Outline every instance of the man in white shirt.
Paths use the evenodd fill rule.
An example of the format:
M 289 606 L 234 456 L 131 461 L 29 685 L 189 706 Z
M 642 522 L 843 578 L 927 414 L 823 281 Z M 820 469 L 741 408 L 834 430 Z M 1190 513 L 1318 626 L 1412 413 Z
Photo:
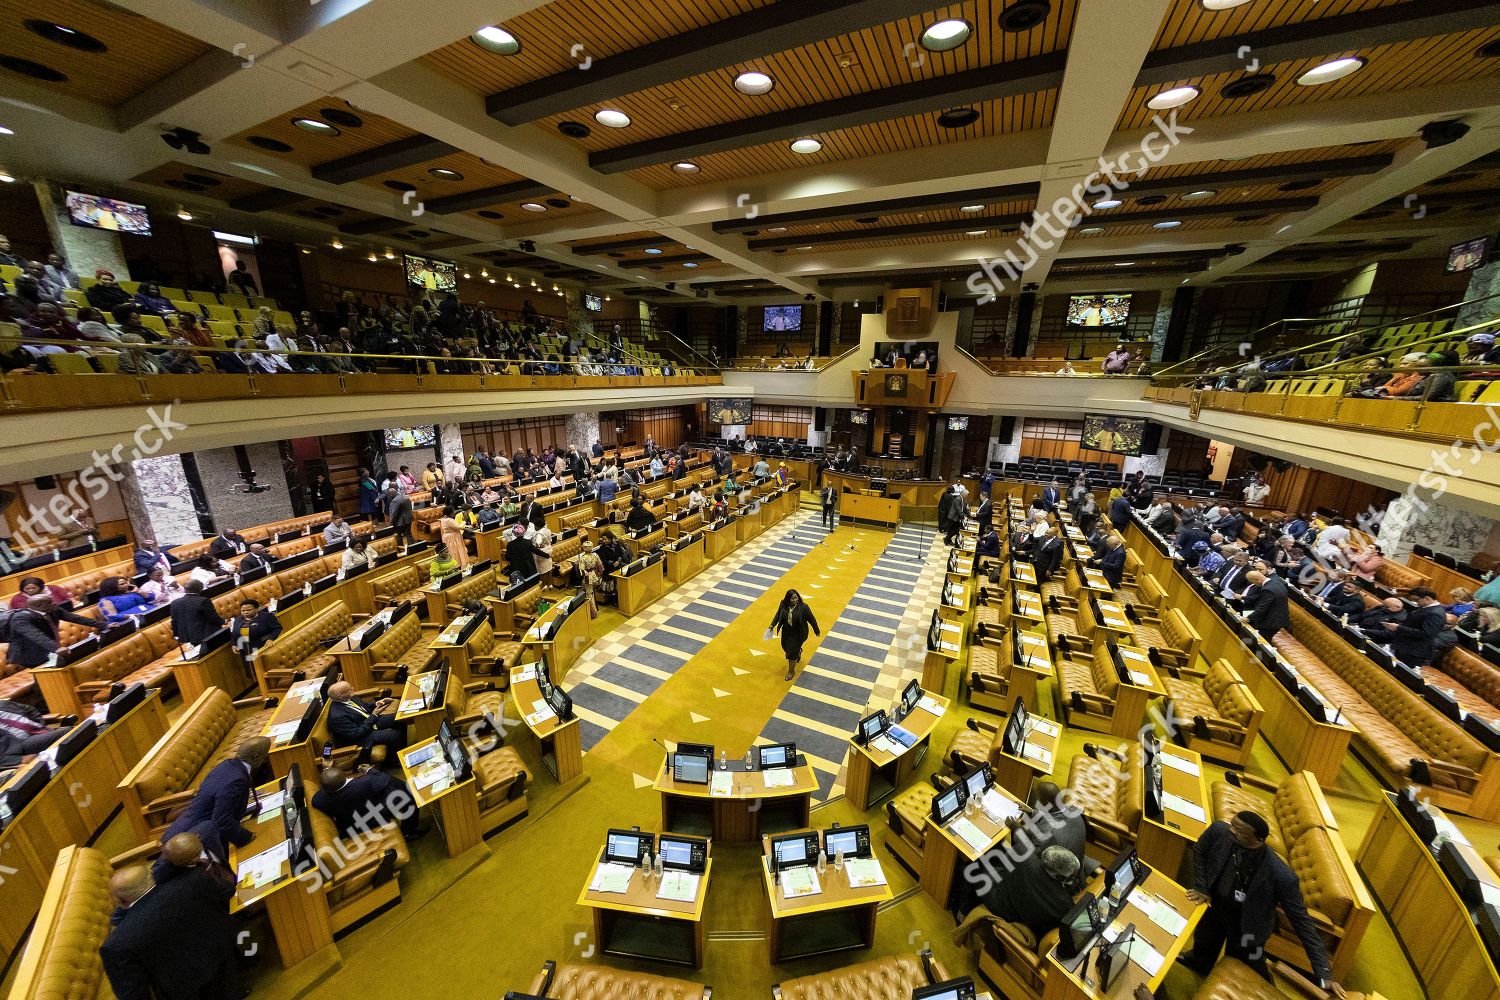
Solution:
M 1351 535 L 1342 518 L 1333 518 L 1328 526 L 1317 536 L 1315 552 L 1318 558 L 1325 563 L 1342 562 L 1345 558 L 1344 551 L 1348 544 Z
M 298 345 L 293 337 L 284 334 L 279 329 L 267 336 L 266 345 L 268 350 L 277 354 L 283 354 L 294 353 L 298 351 Z
M 460 455 L 455 454 L 451 456 L 444 470 L 449 483 L 462 483 L 467 474 L 467 468 Z
M 1254 476 L 1245 487 L 1243 493 L 1247 505 L 1257 506 L 1270 494 L 1270 487 L 1258 476 Z

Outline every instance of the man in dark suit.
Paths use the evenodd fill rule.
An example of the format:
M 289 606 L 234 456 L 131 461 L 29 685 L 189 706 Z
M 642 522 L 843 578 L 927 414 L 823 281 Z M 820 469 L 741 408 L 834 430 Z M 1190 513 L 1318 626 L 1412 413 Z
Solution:
M 106 627 L 105 622 L 79 615 L 57 606 L 50 592 L 44 590 L 28 597 L 24 607 L 11 612 L 9 620 L 9 643 L 5 657 L 10 664 L 20 667 L 42 667 L 59 646 L 58 620 L 64 620 L 101 630 Z
M 546 508 L 533 498 L 523 504 L 520 514 L 521 520 L 539 529 L 545 526 Z
M 1362 592 L 1355 579 L 1351 578 L 1344 581 L 1330 594 L 1324 598 L 1324 605 L 1331 615 L 1342 618 L 1346 616 L 1352 620 L 1365 612 L 1365 604 Z
M 1446 627 L 1446 609 L 1438 601 L 1434 592 L 1427 587 L 1417 587 L 1410 591 L 1408 597 L 1415 606 L 1401 622 L 1388 622 L 1382 626 L 1395 657 L 1410 666 L 1426 666 L 1432 663 L 1435 650 L 1434 642 Z M 1379 641 L 1378 632 L 1375 637 Z
M 258 811 L 258 796 L 254 791 L 257 774 L 268 759 L 271 743 L 267 737 L 254 737 L 241 742 L 233 758 L 220 762 L 206 776 L 189 804 L 168 827 L 161 837 L 163 844 L 179 833 L 196 833 L 206 846 L 221 858 L 226 858 L 229 845 L 244 846 L 253 839 L 253 832 L 243 826 L 242 821 L 250 810 L 253 796 Z
M 397 721 L 394 714 L 395 699 L 383 698 L 372 704 L 355 697 L 352 685 L 344 680 L 332 685 L 329 690 L 330 703 L 328 725 L 335 746 L 356 746 L 362 748 L 356 763 L 369 763 L 376 746 L 397 750 L 407 746 L 406 724 Z M 394 754 L 389 754 L 386 759 L 394 759 Z
M 1265 845 L 1270 826 L 1256 812 L 1237 812 L 1230 822 L 1217 821 L 1208 828 L 1195 845 L 1193 886 L 1188 895 L 1193 902 L 1210 904 L 1197 928 L 1191 953 L 1181 961 L 1201 975 L 1207 975 L 1223 951 L 1226 956 L 1244 961 L 1269 980 L 1264 945 L 1277 928 L 1277 909 L 1281 911 L 1303 944 L 1321 988 L 1332 989 L 1332 975 L 1326 950 L 1317 926 L 1306 910 L 1297 876 L 1282 859 Z
M 1058 481 L 1055 477 L 1042 492 L 1041 497 L 1046 510 L 1052 513 L 1056 511 L 1061 499 L 1061 492 Z
M 1251 570 L 1245 575 L 1249 585 L 1243 597 L 1247 621 L 1260 635 L 1269 640 L 1281 629 L 1290 629 L 1291 623 L 1288 607 L 1289 593 L 1286 583 L 1279 576 L 1266 574 L 1258 570 Z
M 1212 525 L 1213 529 L 1223 535 L 1226 540 L 1232 542 L 1237 540 L 1245 522 L 1245 515 L 1236 507 L 1231 507 Z
M 319 472 L 315 476 L 314 482 L 310 485 L 309 490 L 311 504 L 315 512 L 330 512 L 334 509 L 335 501 L 335 493 L 334 486 L 324 473 Z
M 993 522 L 993 505 L 989 496 L 984 494 L 975 512 L 975 519 L 978 523 L 978 529 L 981 534 L 987 531 Z
M 183 585 L 184 595 L 170 604 L 170 613 L 173 634 L 179 643 L 198 645 L 225 625 L 218 613 L 211 599 L 203 595 L 204 585 L 200 580 L 190 580 Z
M 822 514 L 822 526 L 830 530 L 834 528 L 835 509 L 838 495 L 837 490 L 831 485 L 825 485 L 820 494 L 820 499 Z
M 404 548 L 413 543 L 411 528 L 414 517 L 410 497 L 399 491 L 393 485 L 388 488 L 386 495 L 386 511 L 387 519 L 394 528 L 399 544 Z
M 946 489 L 940 498 L 937 507 L 938 528 L 943 534 L 946 545 L 952 546 L 956 544 L 957 535 L 961 528 L 965 505 L 961 494 L 959 485 L 955 484 Z
M 1071 849 L 1052 843 L 1040 851 L 1028 852 L 1025 858 L 1002 873 L 998 879 L 982 879 L 990 884 L 982 889 L 976 887 L 977 900 L 983 908 L 971 911 L 953 932 L 955 941 L 963 940 L 976 922 L 983 922 L 991 915 L 1005 921 L 1022 924 L 1031 930 L 1038 939 L 1057 929 L 1061 920 L 1074 905 L 1073 890 L 1081 864 Z
M 1249 584 L 1249 554 L 1240 550 L 1227 562 L 1222 565 L 1213 577 L 1214 582 L 1221 594 L 1239 595 L 1244 593 Z
M 1119 536 L 1111 536 L 1106 542 L 1106 548 L 1104 553 L 1090 560 L 1090 564 L 1098 567 L 1106 580 L 1112 588 L 1118 589 L 1122 584 L 1126 555 L 1126 550 Z
M 327 767 L 320 776 L 320 789 L 312 798 L 313 807 L 328 815 L 344 838 L 367 831 L 361 829 L 360 816 L 375 816 L 378 825 L 391 820 L 399 821 L 402 834 L 412 840 L 426 831 L 420 828 L 417 809 L 405 782 L 372 768 L 367 768 L 352 776 L 337 767 Z
M 260 543 L 253 543 L 250 547 L 248 553 L 243 557 L 238 565 L 239 573 L 248 573 L 262 567 L 270 567 L 272 563 L 272 558 L 266 546 Z
M 1035 543 L 1032 555 L 1032 559 L 1038 583 L 1046 582 L 1061 565 L 1063 547 L 1063 542 L 1055 527 L 1051 527 L 1040 541 Z
M 234 555 L 246 552 L 248 548 L 248 543 L 238 532 L 225 528 L 210 542 L 209 553 L 219 559 L 224 560 Z
M 113 928 L 99 950 L 105 973 L 118 1000 L 227 1000 L 237 1000 L 241 993 L 235 972 L 236 931 L 221 887 L 207 872 L 188 867 L 162 883 L 155 883 L 145 865 L 124 868 L 110 877 L 109 889 L 117 908 L 111 916 Z
M 1403 622 L 1406 617 L 1406 609 L 1400 598 L 1388 597 L 1374 608 L 1366 610 L 1351 622 L 1367 635 L 1378 637 L 1384 637 L 1386 633 L 1383 627 L 1386 622 Z

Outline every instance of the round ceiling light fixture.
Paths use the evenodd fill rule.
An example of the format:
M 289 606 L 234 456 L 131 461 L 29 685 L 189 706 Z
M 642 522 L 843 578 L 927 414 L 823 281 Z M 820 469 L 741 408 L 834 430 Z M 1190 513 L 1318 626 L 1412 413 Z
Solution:
M 92 53 L 101 53 L 107 51 L 107 46 L 97 38 L 62 24 L 41 19 L 28 19 L 23 22 L 25 27 L 35 34 L 49 41 L 81 51 Z
M 813 154 L 819 151 L 823 148 L 822 142 L 814 138 L 805 137 L 795 140 L 788 145 L 792 152 L 805 155 Z
M 1201 200 L 1213 197 L 1219 192 L 1212 189 L 1203 189 L 1187 193 L 1182 196 L 1184 200 Z
M 966 205 L 961 207 L 960 210 L 962 213 L 971 214 L 983 212 L 986 206 L 982 205 Z
M 1147 101 L 1148 108 L 1155 110 L 1168 110 L 1182 107 L 1198 97 L 1201 92 L 1198 87 L 1191 85 L 1180 86 L 1159 92 Z
M 429 169 L 428 173 L 432 176 L 447 181 L 462 181 L 464 177 L 463 173 L 447 168 L 436 167 Z
M 557 127 L 560 132 L 566 136 L 577 139 L 584 138 L 591 134 L 591 129 L 586 124 L 579 122 L 570 120 L 566 120 L 559 123 Z
M 948 109 L 940 113 L 937 119 L 937 124 L 941 127 L 951 129 L 958 129 L 966 127 L 978 121 L 980 117 L 979 111 L 970 107 L 962 107 Z
M 0 67 L 20 75 L 26 76 L 46 82 L 64 82 L 68 80 L 67 75 L 47 65 L 32 60 L 3 54 L 0 58 Z
M 1296 82 L 1302 86 L 1317 86 L 1338 80 L 1353 74 L 1363 68 L 1368 61 L 1361 55 L 1333 60 L 1322 64 L 1300 75 Z
M 1036 27 L 1046 19 L 1051 10 L 1051 4 L 1046 0 L 1019 0 L 1005 7 L 999 17 L 998 22 L 1001 29 L 1007 32 L 1023 32 Z
M 1159 230 L 1167 230 L 1174 229 L 1182 225 L 1181 220 L 1168 220 L 1153 224 L 1153 228 Z
M 518 38 L 498 26 L 490 25 L 481 28 L 471 35 L 471 39 L 475 44 L 489 52 L 501 55 L 515 55 L 522 49 Z
M 736 90 L 743 94 L 750 96 L 759 96 L 771 92 L 775 86 L 775 80 L 767 74 L 757 71 L 747 71 L 739 74 L 734 78 L 733 85 Z
M 698 164 L 688 161 L 681 161 L 673 164 L 672 169 L 676 172 L 682 174 L 693 174 L 699 172 L 700 168 Z
M 920 43 L 923 48 L 932 52 L 941 52 L 953 50 L 964 44 L 972 36 L 973 26 L 965 19 L 951 18 L 936 22 L 925 28 L 920 37 Z
M 1228 83 L 1219 90 L 1220 99 L 1237 100 L 1246 98 L 1262 92 L 1274 86 L 1277 81 L 1275 75 L 1270 73 L 1260 73 L 1241 77 Z
M 292 124 L 299 129 L 315 134 L 333 137 L 341 134 L 340 128 L 317 119 L 302 117 L 292 119 Z
M 319 112 L 325 119 L 337 125 L 352 128 L 361 128 L 364 123 L 363 119 L 349 111 L 337 108 L 322 108 Z
M 528 202 L 520 204 L 522 209 L 530 212 L 539 213 L 544 213 L 548 210 L 546 205 L 535 202 Z
M 1200 0 L 1200 4 L 1205 10 L 1212 11 L 1220 11 L 1232 9 L 1243 5 L 1252 1 L 1250 0 Z
M 264 136 L 254 135 L 248 137 L 246 141 L 259 148 L 269 151 L 281 153 L 291 152 L 294 147 L 282 141 Z
M 1116 208 L 1123 204 L 1122 200 L 1115 198 L 1107 198 L 1093 203 L 1090 207 L 1094 210 L 1107 210 Z
M 631 124 L 631 119 L 622 111 L 606 108 L 595 113 L 594 118 L 600 124 L 612 128 L 625 128 Z

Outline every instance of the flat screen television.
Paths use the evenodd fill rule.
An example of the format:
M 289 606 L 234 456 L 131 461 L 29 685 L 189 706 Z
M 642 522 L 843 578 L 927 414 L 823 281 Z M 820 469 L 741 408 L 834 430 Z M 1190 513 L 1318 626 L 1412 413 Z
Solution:
M 1127 326 L 1132 300 L 1132 294 L 1080 294 L 1069 296 L 1065 324 L 1068 329 L 1122 329 Z
M 866 410 L 850 410 L 850 421 L 851 425 L 864 426 L 869 425 L 870 411 Z
M 435 446 L 437 440 L 435 425 L 422 425 L 424 426 L 389 428 L 384 429 L 385 447 L 394 449 L 429 448 Z
M 585 309 L 592 312 L 602 312 L 604 303 L 601 296 L 593 294 L 586 294 L 583 296 Z
M 762 328 L 763 332 L 796 332 L 801 330 L 802 320 L 802 307 L 798 305 L 766 306 L 763 310 Z
M 1456 244 L 1449 248 L 1445 269 L 1446 273 L 1458 273 L 1476 269 L 1484 263 L 1490 243 L 1490 237 L 1486 236 Z
M 753 399 L 749 397 L 712 397 L 707 400 L 709 420 L 718 424 L 743 425 L 751 423 L 753 415 Z
M 1148 422 L 1143 419 L 1096 414 L 1085 414 L 1080 444 L 1085 449 L 1132 456 L 1140 456 Z
M 101 229 L 142 236 L 153 235 L 147 205 L 69 190 L 65 196 L 69 219 L 76 226 Z
M 457 269 L 454 263 L 411 254 L 403 254 L 403 262 L 407 284 L 429 290 L 448 292 L 457 292 Z
M 969 426 L 969 416 L 949 416 L 947 419 L 947 430 L 953 432 L 967 431 Z

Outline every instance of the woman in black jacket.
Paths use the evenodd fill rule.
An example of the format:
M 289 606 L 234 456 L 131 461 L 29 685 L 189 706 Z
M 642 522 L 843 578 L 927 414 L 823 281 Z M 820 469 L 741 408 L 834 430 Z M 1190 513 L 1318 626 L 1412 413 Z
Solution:
M 808 634 L 809 627 L 821 637 L 821 631 L 813 614 L 795 589 L 789 589 L 781 601 L 770 628 L 770 632 L 779 634 L 787 665 L 785 680 L 793 680 Z

